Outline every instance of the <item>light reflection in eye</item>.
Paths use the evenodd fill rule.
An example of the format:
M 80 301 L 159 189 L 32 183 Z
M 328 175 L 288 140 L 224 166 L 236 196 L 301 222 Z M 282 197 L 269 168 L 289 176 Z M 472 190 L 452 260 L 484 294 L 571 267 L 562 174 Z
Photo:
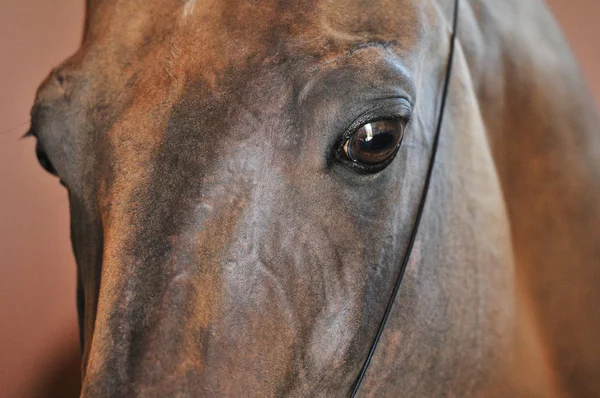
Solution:
M 366 133 L 365 141 L 367 142 L 372 140 L 373 138 L 373 131 L 371 123 L 369 123 L 364 126 Z

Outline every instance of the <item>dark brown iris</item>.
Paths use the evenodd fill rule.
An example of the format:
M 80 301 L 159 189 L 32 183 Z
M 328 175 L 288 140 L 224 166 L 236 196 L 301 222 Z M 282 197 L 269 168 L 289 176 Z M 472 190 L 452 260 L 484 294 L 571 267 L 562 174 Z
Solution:
M 351 161 L 369 165 L 374 165 L 383 163 L 393 157 L 402 139 L 404 131 L 403 123 L 399 120 L 382 120 L 368 123 L 360 127 L 349 139 L 344 146 L 344 150 L 347 156 Z

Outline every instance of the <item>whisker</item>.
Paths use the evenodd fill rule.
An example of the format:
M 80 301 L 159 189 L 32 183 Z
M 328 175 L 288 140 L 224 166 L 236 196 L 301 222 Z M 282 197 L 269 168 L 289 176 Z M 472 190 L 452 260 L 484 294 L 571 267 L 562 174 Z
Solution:
M 0 130 L 0 136 L 2 136 L 10 133 L 15 131 L 16 130 L 21 129 L 29 123 L 29 120 L 12 127 L 6 129 Z M 31 135 L 30 130 L 28 130 L 23 137 L 26 137 Z

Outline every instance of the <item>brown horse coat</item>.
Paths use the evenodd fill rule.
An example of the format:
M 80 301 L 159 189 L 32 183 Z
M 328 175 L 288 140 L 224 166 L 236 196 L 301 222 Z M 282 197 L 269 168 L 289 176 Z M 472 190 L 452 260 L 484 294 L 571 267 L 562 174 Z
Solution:
M 69 188 L 73 247 L 78 264 L 79 302 L 83 349 L 83 396 L 345 396 L 350 391 L 371 344 L 405 252 L 426 172 L 448 54 L 451 0 L 256 0 L 88 0 L 86 31 L 80 51 L 53 72 L 40 88 L 32 116 L 32 133 L 38 137 L 40 157 Z M 541 0 L 462 0 L 458 44 L 440 147 L 425 214 L 402 288 L 361 392 L 366 396 L 599 396 L 600 388 L 600 124 L 591 99 L 556 24 Z M 337 155 L 341 139 L 361 122 L 397 117 L 406 122 L 404 141 L 392 164 L 376 174 L 358 173 Z

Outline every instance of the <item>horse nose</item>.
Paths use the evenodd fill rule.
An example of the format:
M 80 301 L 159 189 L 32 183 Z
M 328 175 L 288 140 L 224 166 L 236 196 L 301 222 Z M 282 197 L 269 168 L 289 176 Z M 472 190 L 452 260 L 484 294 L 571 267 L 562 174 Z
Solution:
M 202 366 L 198 343 L 202 341 L 203 332 L 200 327 L 193 327 L 194 333 L 184 331 L 188 325 L 195 324 L 193 304 L 196 290 L 189 274 L 184 272 L 171 278 L 165 278 L 165 283 L 143 283 L 151 287 L 145 288 L 137 283 L 133 284 L 138 291 L 134 292 L 130 290 L 119 298 L 112 308 L 105 309 L 100 305 L 97 322 L 82 391 L 82 397 L 133 396 L 148 397 L 185 396 L 192 391 L 189 380 L 200 380 Z
M 133 228 L 114 220 L 123 211 L 131 211 L 126 203 L 111 207 L 112 215 L 106 219 L 101 284 L 94 330 L 88 343 L 83 390 L 83 397 L 126 396 L 167 396 L 194 395 L 192 391 L 199 392 L 209 376 L 219 372 L 205 365 L 207 347 L 213 342 L 214 324 L 222 315 L 219 306 L 226 294 L 221 275 L 225 253 L 228 249 L 230 236 L 236 225 L 236 217 L 230 204 L 225 203 L 211 210 L 199 206 L 193 206 L 195 222 L 185 227 L 181 226 L 171 235 L 159 234 L 171 225 L 171 218 L 157 219 L 152 223 L 138 221 Z M 148 212 L 154 214 L 154 209 L 147 208 Z
M 79 102 L 80 100 L 74 93 L 77 82 L 81 80 L 73 66 L 66 66 L 56 69 L 54 69 L 38 87 L 34 104 L 30 112 L 30 129 L 26 135 L 40 137 L 46 133 L 51 134 L 62 134 L 74 114 L 74 102 Z

